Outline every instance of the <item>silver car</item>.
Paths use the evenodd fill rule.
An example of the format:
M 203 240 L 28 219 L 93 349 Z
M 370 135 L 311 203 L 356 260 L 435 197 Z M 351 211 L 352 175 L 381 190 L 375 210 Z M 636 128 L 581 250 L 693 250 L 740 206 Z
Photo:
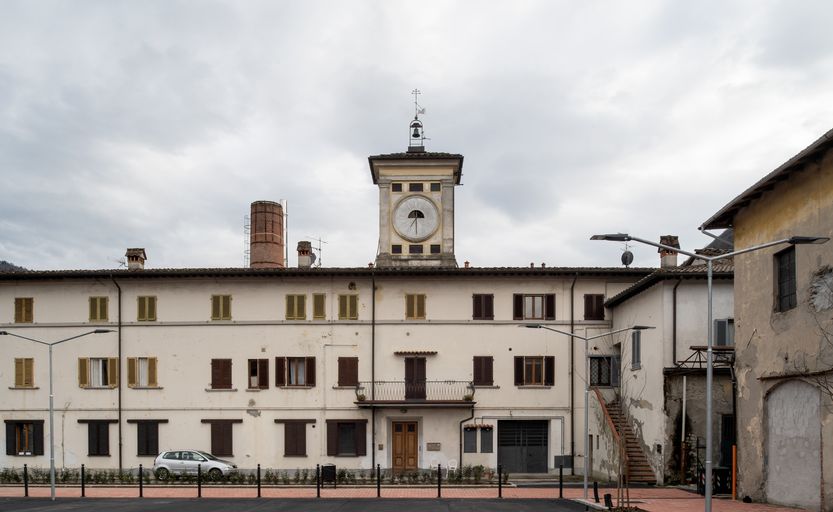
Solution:
M 155 459 L 153 469 L 157 479 L 166 480 L 172 475 L 197 475 L 199 466 L 203 475 L 215 480 L 225 477 L 237 472 L 237 466 L 230 461 L 222 460 L 207 452 L 195 450 L 175 450 L 160 453 Z

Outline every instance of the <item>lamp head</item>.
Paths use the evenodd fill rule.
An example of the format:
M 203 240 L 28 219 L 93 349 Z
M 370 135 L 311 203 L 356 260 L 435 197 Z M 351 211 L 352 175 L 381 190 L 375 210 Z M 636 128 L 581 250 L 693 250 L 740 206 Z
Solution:
M 828 237 L 822 237 L 800 236 L 794 236 L 789 238 L 788 243 L 793 245 L 816 244 L 823 244 L 829 241 L 831 239 Z
M 644 330 L 655 329 L 655 327 L 653 326 L 649 326 L 637 325 L 630 328 L 633 330 L 639 331 Z
M 598 240 L 613 241 L 626 242 L 631 240 L 631 238 L 628 234 L 620 233 L 614 234 L 599 234 L 591 236 L 589 240 Z
M 105 329 L 97 329 L 93 331 L 93 334 L 98 334 L 114 332 L 113 330 Z
M 8 335 L 8 332 L 6 331 L 0 331 L 0 335 Z
M 521 326 L 518 327 L 523 327 L 533 329 L 539 329 L 543 327 L 539 324 L 525 324 Z

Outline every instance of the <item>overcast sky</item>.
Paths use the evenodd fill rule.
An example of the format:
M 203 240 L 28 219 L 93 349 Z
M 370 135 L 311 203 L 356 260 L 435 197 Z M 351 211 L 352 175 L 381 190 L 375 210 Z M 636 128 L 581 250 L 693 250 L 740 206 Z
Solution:
M 312 2 L 38 1 L 3 1 L 0 24 L 0 258 L 33 269 L 117 268 L 127 247 L 145 247 L 150 267 L 234 267 L 243 265 L 243 218 L 254 200 L 288 200 L 290 264 L 294 265 L 297 240 L 324 238 L 324 266 L 364 266 L 375 258 L 378 241 L 378 193 L 368 170 L 367 155 L 405 151 L 413 109 L 411 89 L 421 89 L 428 150 L 461 153 L 465 158 L 462 186 L 456 190 L 456 256 L 477 266 L 618 266 L 622 244 L 587 241 L 591 233 L 624 231 L 655 240 L 662 234 L 678 234 L 684 248 L 701 247 L 710 241 L 695 228 L 730 200 L 833 126 L 833 5 L 828 1 L 567 2 L 537 1 Z M 636 265 L 657 266 L 656 249 L 635 247 Z

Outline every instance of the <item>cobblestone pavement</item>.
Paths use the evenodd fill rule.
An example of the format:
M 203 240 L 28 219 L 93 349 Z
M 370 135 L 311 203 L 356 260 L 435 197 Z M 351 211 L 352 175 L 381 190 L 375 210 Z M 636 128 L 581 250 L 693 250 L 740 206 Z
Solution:
M 703 497 L 683 489 L 650 487 L 630 489 L 631 504 L 647 512 L 691 512 L 703 510 Z M 761 504 L 747 504 L 726 499 L 713 499 L 713 512 L 795 512 L 800 509 Z M 560 494 L 557 488 L 504 487 L 502 496 L 506 499 L 543 500 L 556 500 Z M 498 489 L 494 487 L 442 487 L 442 498 L 480 500 L 497 498 Z M 396 487 L 382 487 L 382 498 L 432 499 L 437 497 L 437 487 Z M 202 498 L 256 498 L 256 488 L 244 487 L 207 485 L 202 488 Z M 197 487 L 171 486 L 144 486 L 144 498 L 197 498 Z M 376 487 L 344 487 L 335 489 L 322 487 L 321 494 L 322 499 L 337 499 L 376 498 Z M 262 497 L 291 499 L 316 498 L 315 487 L 280 487 L 262 487 Z M 87 486 L 86 493 L 87 498 L 138 498 L 138 487 L 111 487 Z M 23 486 L 2 486 L 0 490 L 0 497 L 23 497 Z M 80 487 L 57 487 L 58 498 L 80 498 Z M 30 497 L 50 497 L 49 486 L 30 486 Z M 564 488 L 564 499 L 579 500 L 583 494 L 582 488 Z M 600 488 L 600 496 L 609 491 L 615 495 L 615 490 Z

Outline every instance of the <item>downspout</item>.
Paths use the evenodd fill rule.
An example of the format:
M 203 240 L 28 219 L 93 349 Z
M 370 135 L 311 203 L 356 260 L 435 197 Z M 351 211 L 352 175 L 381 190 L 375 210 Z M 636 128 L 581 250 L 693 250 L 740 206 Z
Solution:
M 672 295 L 672 364 L 676 366 L 677 360 L 677 289 L 683 280 L 679 278 L 673 288 Z
M 465 418 L 459 422 L 459 428 L 458 432 L 459 436 L 459 445 L 458 468 L 463 468 L 463 463 L 462 459 L 463 455 L 463 424 L 468 421 L 474 418 L 474 405 L 472 405 L 471 410 L 471 415 L 467 418 Z
M 371 274 L 372 295 L 371 304 L 371 398 L 371 402 L 375 401 L 375 346 L 376 312 L 376 296 L 375 269 L 371 269 Z M 371 407 L 372 416 L 371 437 L 372 441 L 371 452 L 371 469 L 375 468 L 376 464 L 376 409 L 374 404 Z
M 575 423 L 574 418 L 575 412 L 574 389 L 575 353 L 574 355 L 575 339 L 572 335 L 570 338 L 570 368 L 569 391 L 570 403 L 569 407 L 570 411 L 570 432 L 571 474 L 575 476 L 575 435 L 574 431 Z M 570 291 L 570 333 L 575 335 L 574 295 L 575 284 L 578 278 L 578 273 L 576 273 L 571 284 Z
M 118 325 L 117 329 L 118 335 L 118 359 L 119 371 L 117 372 L 118 378 L 117 385 L 118 397 L 117 401 L 118 415 L 118 421 L 117 425 L 118 435 L 118 462 L 119 474 L 121 474 L 123 467 L 123 444 L 122 421 L 122 330 L 122 289 L 111 273 L 111 279 L 118 291 L 117 307 L 118 313 Z

